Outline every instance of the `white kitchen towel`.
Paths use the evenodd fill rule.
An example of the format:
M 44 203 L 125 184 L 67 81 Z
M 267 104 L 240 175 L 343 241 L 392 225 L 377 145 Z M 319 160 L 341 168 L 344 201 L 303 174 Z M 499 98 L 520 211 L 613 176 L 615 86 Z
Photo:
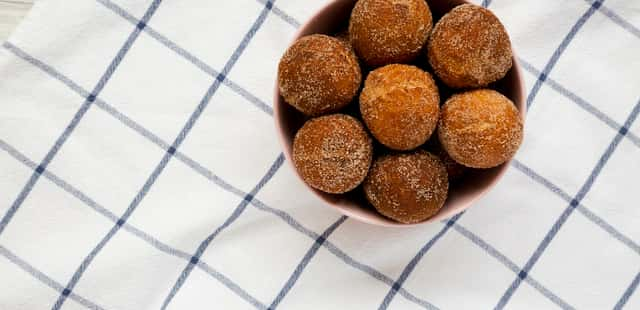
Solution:
M 640 308 L 640 198 L 640 120 L 640 2 L 627 0 L 481 1 L 501 18 L 511 37 L 525 75 L 529 109 L 525 141 L 510 169 L 498 186 L 468 211 L 444 222 L 405 229 L 377 228 L 342 216 L 319 201 L 295 178 L 290 164 L 284 162 L 273 124 L 272 97 L 278 60 L 299 26 L 327 1 L 271 0 L 198 1 L 168 0 L 40 0 L 0 51 L 0 309 L 201 309 L 423 309 L 524 309 L 577 308 L 581 309 Z

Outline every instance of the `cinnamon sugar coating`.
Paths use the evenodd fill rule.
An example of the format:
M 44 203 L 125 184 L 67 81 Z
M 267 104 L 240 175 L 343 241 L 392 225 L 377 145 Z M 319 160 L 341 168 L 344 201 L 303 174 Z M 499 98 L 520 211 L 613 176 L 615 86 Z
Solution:
M 410 224 L 421 222 L 435 215 L 443 206 L 448 194 L 448 182 L 446 168 L 436 156 L 428 152 L 422 150 L 410 153 L 402 153 L 382 156 L 375 161 L 364 183 L 364 190 L 367 199 L 381 214 L 398 222 Z
M 504 27 L 498 19 L 491 11 L 476 5 L 465 4 L 456 7 L 441 18 L 435 26 L 428 43 L 427 53 L 429 62 L 437 76 L 447 85 L 454 88 L 474 88 L 483 87 L 504 77 L 512 65 L 512 52 L 510 40 Z
M 511 159 L 517 151 L 523 139 L 523 123 L 519 112 L 511 100 L 496 91 L 487 89 L 480 89 L 457 94 L 448 99 L 442 108 L 441 118 L 438 128 L 438 137 L 444 149 L 455 161 L 463 165 L 474 168 L 491 168 L 499 165 Z
M 285 101 L 307 116 L 316 116 L 337 111 L 347 105 L 355 96 L 361 84 L 362 76 L 357 59 L 352 49 L 340 40 L 325 35 L 315 34 L 300 38 L 285 52 L 279 63 L 278 74 L 279 89 Z
M 434 131 L 438 122 L 439 112 L 439 95 L 437 86 L 430 74 L 414 66 L 394 64 L 379 68 L 371 72 L 366 79 L 364 88 L 359 98 L 361 114 L 365 123 L 375 138 L 384 145 L 395 150 L 411 150 L 425 143 Z
M 349 26 L 349 30 L 351 42 L 358 55 L 368 66 L 375 67 L 393 63 L 406 63 L 417 57 L 425 44 L 432 28 L 432 14 L 425 0 L 359 0 L 352 11 Z
M 295 135 L 293 146 L 293 162 L 298 172 L 306 183 L 312 187 L 328 193 L 345 193 L 355 188 L 363 181 L 367 174 L 372 161 L 373 148 L 371 140 L 360 121 L 350 116 L 342 114 L 332 114 L 308 120 Z

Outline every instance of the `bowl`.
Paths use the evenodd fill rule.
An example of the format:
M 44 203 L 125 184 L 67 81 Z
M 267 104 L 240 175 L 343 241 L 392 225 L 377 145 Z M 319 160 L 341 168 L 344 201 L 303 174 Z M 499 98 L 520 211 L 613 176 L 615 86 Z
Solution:
M 478 199 L 487 193 L 505 173 L 511 163 L 509 161 L 495 168 L 480 170 L 471 170 L 460 183 L 452 184 L 449 192 L 449 196 L 442 209 L 434 216 L 422 222 L 415 224 L 405 224 L 396 222 L 381 215 L 366 201 L 361 186 L 348 193 L 338 195 L 321 192 L 307 185 L 302 179 L 296 170 L 292 160 L 292 145 L 295 134 L 308 118 L 286 103 L 280 94 L 276 79 L 274 103 L 275 124 L 287 162 L 291 164 L 299 180 L 306 185 L 308 189 L 326 203 L 326 205 L 356 220 L 375 225 L 393 227 L 408 227 L 443 220 L 467 209 Z M 357 0 L 334 0 L 321 9 L 300 27 L 292 42 L 304 36 L 312 34 L 324 34 L 333 35 L 347 27 L 351 11 Z M 514 53 L 513 66 L 503 79 L 489 86 L 511 99 L 519 110 L 524 121 L 526 109 L 521 71 Z M 430 8 L 435 21 L 456 6 L 467 3 L 462 0 L 426 0 Z

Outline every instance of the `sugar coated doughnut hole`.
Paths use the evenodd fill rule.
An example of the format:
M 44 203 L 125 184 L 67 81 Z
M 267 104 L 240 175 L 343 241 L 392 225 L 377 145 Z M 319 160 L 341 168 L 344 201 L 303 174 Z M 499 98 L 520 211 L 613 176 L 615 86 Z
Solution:
M 293 163 L 304 181 L 312 187 L 325 192 L 335 194 L 348 192 L 358 186 L 365 178 L 371 165 L 373 152 L 371 140 L 360 121 L 350 116 L 342 114 L 334 114 L 311 119 L 304 124 L 294 137 L 293 150 Z
M 361 84 L 362 76 L 357 59 L 353 51 L 345 44 L 339 40 L 325 35 L 314 34 L 299 39 L 286 51 L 280 61 L 278 71 L 278 79 L 280 92 L 285 101 L 301 112 L 309 116 L 315 116 L 337 111 L 347 105 L 355 96 Z
M 343 43 L 347 45 L 348 47 L 352 49 L 352 48 L 348 31 L 348 29 L 345 29 L 335 34 L 334 37 L 339 40 Z
M 418 56 L 429 35 L 432 28 L 432 17 L 431 12 L 425 0 L 359 0 L 352 11 L 349 26 L 350 37 L 352 44 L 358 55 L 368 66 L 375 67 L 393 63 L 403 63 L 411 61 Z
M 437 137 L 432 137 L 427 143 L 425 149 L 438 157 L 442 162 L 445 166 L 450 183 L 455 182 L 461 179 L 468 169 L 467 167 L 462 165 L 451 158 L 451 157 L 444 149 L 441 145 Z
M 479 6 L 469 4 L 465 4 L 456 7 L 440 19 L 435 26 L 429 41 L 427 50 L 429 62 L 437 76 L 447 85 L 454 88 L 472 88 L 483 87 L 504 77 L 512 65 L 512 50 L 508 35 L 504 27 L 492 12 Z
M 438 128 L 438 137 L 443 147 L 450 156 L 459 163 L 472 168 L 490 168 L 500 165 L 513 157 L 517 151 L 523 139 L 523 123 L 519 112 L 511 100 L 496 91 L 487 89 L 480 89 L 454 95 L 446 101 L 441 110 L 441 116 Z
M 425 143 L 433 133 L 438 123 L 439 111 L 439 95 L 437 86 L 430 74 L 416 67 L 408 65 L 392 64 L 377 69 L 369 73 L 359 99 L 362 118 L 374 137 L 382 144 L 394 150 L 411 150 Z
M 445 167 L 438 157 L 422 150 L 409 153 L 402 153 L 382 156 L 374 162 L 363 186 L 367 200 L 383 215 L 401 223 L 411 224 L 421 222 L 435 215 L 442 207 L 447 197 L 449 184 Z

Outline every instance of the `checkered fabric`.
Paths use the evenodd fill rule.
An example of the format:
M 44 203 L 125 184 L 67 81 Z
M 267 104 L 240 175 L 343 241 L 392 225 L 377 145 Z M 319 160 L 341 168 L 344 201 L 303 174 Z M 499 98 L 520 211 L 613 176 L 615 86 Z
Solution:
M 192 1 L 164 0 L 50 0 L 37 2 L 30 14 L 0 50 L 0 309 L 165 309 L 308 309 L 455 309 L 640 308 L 640 204 L 637 197 L 640 162 L 640 2 L 628 0 L 476 1 L 491 8 L 501 19 L 510 33 L 526 81 L 528 114 L 525 143 L 500 185 L 472 208 L 443 222 L 406 229 L 387 229 L 356 222 L 322 205 L 293 175 L 291 164 L 285 163 L 275 134 L 271 99 L 278 60 L 300 24 L 327 1 L 272 0 Z

